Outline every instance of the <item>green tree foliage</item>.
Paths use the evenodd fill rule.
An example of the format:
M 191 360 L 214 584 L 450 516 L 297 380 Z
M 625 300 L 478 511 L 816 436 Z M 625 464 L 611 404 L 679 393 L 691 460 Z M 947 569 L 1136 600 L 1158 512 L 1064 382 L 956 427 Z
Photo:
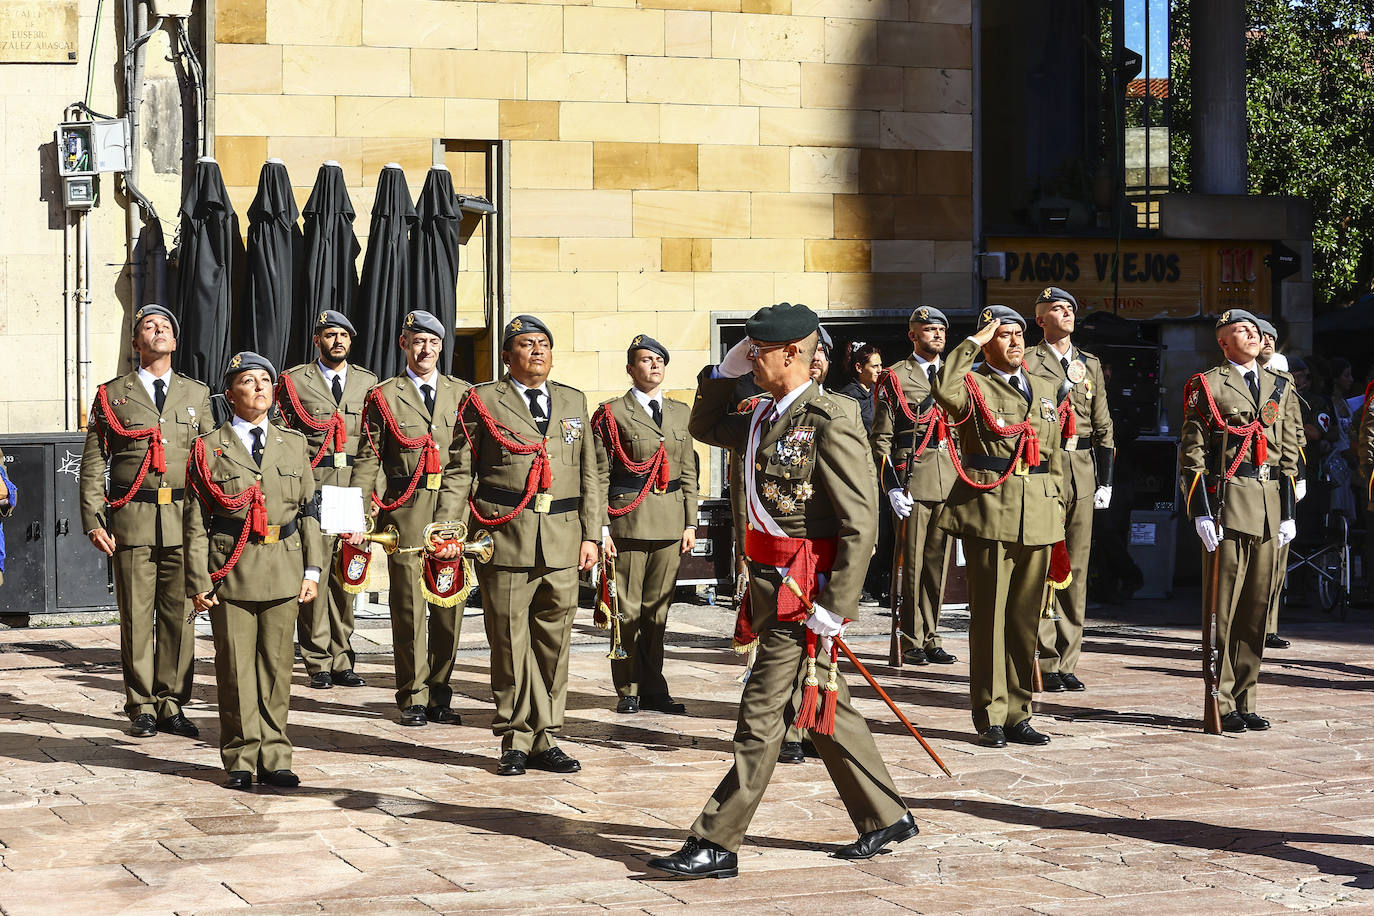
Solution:
M 1356 297 L 1368 291 L 1374 271 L 1374 49 L 1374 3 L 1355 0 L 1246 0 L 1247 50 L 1248 185 L 1251 193 L 1296 195 L 1310 202 L 1313 212 L 1315 301 L 1319 306 Z M 1176 191 L 1190 190 L 1192 125 L 1189 8 L 1193 0 L 1173 0 L 1171 179 Z

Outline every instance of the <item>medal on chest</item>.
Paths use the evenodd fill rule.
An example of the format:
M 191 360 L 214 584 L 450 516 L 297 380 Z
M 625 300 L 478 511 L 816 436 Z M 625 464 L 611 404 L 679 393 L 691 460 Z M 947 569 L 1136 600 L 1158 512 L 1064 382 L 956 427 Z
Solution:
M 583 425 L 580 417 L 562 419 L 561 424 L 564 441 L 570 445 L 581 439 L 583 435 Z
M 774 461 L 781 466 L 799 468 L 804 467 L 810 460 L 814 445 L 815 427 L 797 426 L 790 429 L 776 445 L 774 455 Z
M 1263 405 L 1260 416 L 1262 423 L 1266 426 L 1272 425 L 1278 417 L 1279 413 L 1279 408 L 1278 403 L 1271 399 Z

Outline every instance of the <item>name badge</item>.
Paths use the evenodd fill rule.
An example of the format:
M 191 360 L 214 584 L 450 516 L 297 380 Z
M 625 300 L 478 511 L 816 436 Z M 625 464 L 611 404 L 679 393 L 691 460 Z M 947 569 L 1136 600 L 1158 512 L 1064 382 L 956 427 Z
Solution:
M 335 452 L 332 457 L 334 468 L 347 468 L 347 454 Z
M 438 490 L 440 487 L 442 475 L 441 473 L 431 473 L 426 475 L 426 479 L 425 488 L 429 490 Z

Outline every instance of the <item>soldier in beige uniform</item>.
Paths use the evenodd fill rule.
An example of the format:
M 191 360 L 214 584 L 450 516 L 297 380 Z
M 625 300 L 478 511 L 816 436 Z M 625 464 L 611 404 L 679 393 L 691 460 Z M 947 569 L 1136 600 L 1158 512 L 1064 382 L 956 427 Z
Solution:
M 195 633 L 187 618 L 188 607 L 184 590 L 182 523 L 186 462 L 194 438 L 214 427 L 207 386 L 172 371 L 171 358 L 176 349 L 179 325 L 170 311 L 160 305 L 145 305 L 134 314 L 132 346 L 141 367 L 99 387 L 91 411 L 81 463 L 80 484 L 82 523 L 92 544 L 112 559 L 120 621 L 121 660 L 125 687 L 125 712 L 132 721 L 131 735 L 144 738 L 160 731 L 194 738 L 199 731 L 181 712 L 191 695 Z
M 407 356 L 406 372 L 376 385 L 367 396 L 363 414 L 363 443 L 355 460 L 351 481 L 378 507 L 377 531 L 393 524 L 398 529 L 400 547 L 423 547 L 424 528 L 433 522 L 458 520 L 440 507 L 446 502 L 456 512 L 466 467 L 443 467 L 451 446 L 462 442 L 457 413 L 471 385 L 436 369 L 445 336 L 445 326 L 431 313 L 416 309 L 403 318 L 398 344 Z M 461 724 L 461 716 L 451 709 L 452 691 L 450 681 L 462 624 L 462 606 L 441 607 L 427 603 L 422 590 L 420 554 L 396 552 L 388 557 L 390 614 L 396 677 L 395 699 L 405 726 L 423 726 L 430 722 Z M 364 540 L 356 534 L 349 540 L 358 547 Z M 464 462 L 465 452 L 454 452 Z
M 1056 392 L 1056 403 L 1061 404 L 1060 391 L 1067 397 L 1068 407 L 1060 407 L 1063 452 L 1061 488 L 1066 507 L 1066 543 L 1073 578 L 1065 589 L 1056 589 L 1059 612 L 1056 618 L 1042 618 L 1039 630 L 1039 662 L 1046 692 L 1081 691 L 1086 688 L 1075 672 L 1082 645 L 1094 509 L 1107 509 L 1111 500 L 1114 453 L 1113 429 L 1107 401 L 1105 378 L 1098 358 L 1074 346 L 1070 336 L 1075 326 L 1077 303 L 1073 296 L 1060 288 L 1048 287 L 1036 298 L 1036 320 L 1044 332 L 1044 339 L 1025 355 L 1025 372 L 1048 383 Z
M 1295 425 L 1285 420 L 1296 393 L 1286 379 L 1260 366 L 1256 360 L 1262 342 L 1257 319 L 1247 311 L 1232 308 L 1217 319 L 1217 340 L 1226 358 L 1221 365 L 1192 377 L 1185 388 L 1185 416 L 1180 447 L 1180 484 L 1202 545 L 1204 582 L 1210 581 L 1214 564 L 1219 564 L 1217 601 L 1218 697 L 1223 731 L 1267 730 L 1271 724 L 1255 712 L 1257 683 L 1264 646 L 1265 626 L 1276 568 L 1274 553 L 1297 535 L 1294 517 L 1297 443 Z
M 1306 434 L 1302 418 L 1302 408 L 1293 377 L 1286 369 L 1287 359 L 1274 360 L 1277 329 L 1265 319 L 1257 318 L 1262 344 L 1257 360 L 1259 364 L 1287 380 L 1287 385 L 1294 393 L 1285 400 L 1283 422 L 1292 424 L 1296 441 L 1296 473 L 1294 491 L 1295 506 L 1305 498 L 1307 469 L 1305 460 Z M 1284 544 L 1275 551 L 1275 573 L 1272 585 L 1266 622 L 1265 647 L 1273 649 L 1287 649 L 1292 643 L 1278 635 L 1278 617 L 1286 582 L 1287 566 L 1291 544 Z
M 1008 742 L 1043 746 L 1051 739 L 1031 727 L 1031 688 L 1037 632 L 1053 545 L 1064 538 L 1064 508 L 1059 484 L 1061 456 L 1055 392 L 1048 382 L 1026 374 L 1023 365 L 1025 319 L 1008 307 L 993 304 L 981 312 L 976 333 L 955 347 L 936 377 L 935 397 L 956 427 L 962 473 L 952 489 L 937 524 L 961 539 L 966 558 L 970 611 L 970 692 L 974 724 L 986 746 L 1001 747 Z M 972 370 L 980 349 L 985 361 Z
M 304 436 L 269 423 L 266 416 L 273 401 L 274 367 L 257 353 L 241 352 L 232 357 L 225 375 L 226 395 L 233 413 L 231 420 L 195 441 L 187 468 L 187 483 L 195 496 L 186 498 L 183 513 L 186 549 L 185 588 L 198 614 L 209 610 L 214 634 L 222 761 L 228 774 L 227 788 L 250 790 L 255 769 L 260 782 L 281 787 L 296 787 L 300 780 L 291 769 L 293 747 L 285 732 L 289 708 L 293 631 L 300 604 L 315 599 L 323 559 L 314 478 Z
M 742 695 L 734 742 L 734 765 L 715 790 L 679 852 L 649 861 L 649 866 L 681 878 L 732 877 L 738 873 L 738 849 L 771 778 L 788 723 L 813 707 L 818 683 L 823 682 L 834 721 L 803 721 L 861 837 L 835 851 L 837 858 L 865 859 L 917 834 L 917 827 L 877 750 L 866 722 L 853 708 L 846 685 L 835 670 L 828 638 L 842 634 L 845 621 L 857 613 L 859 594 L 876 536 L 877 489 L 871 454 L 855 401 L 820 391 L 807 375 L 818 339 L 816 314 L 805 306 L 783 303 L 760 310 L 747 322 L 747 337 L 716 366 L 701 372 L 690 428 L 697 440 L 744 454 L 750 592 L 736 622 L 736 646 L 758 640 L 757 658 Z M 733 411 L 736 378 L 751 368 L 756 380 L 773 395 L 747 414 Z M 780 580 L 785 571 L 815 603 L 811 615 Z
M 662 386 L 670 354 L 662 344 L 642 333 L 633 339 L 627 351 L 627 371 L 634 384 L 622 397 L 604 402 L 593 418 L 601 492 L 606 494 L 619 609 L 625 619 L 620 625 L 622 645 L 629 658 L 612 661 L 612 675 L 618 696 L 617 712 L 629 714 L 644 709 L 681 715 L 686 707 L 672 698 L 662 669 L 667 615 L 675 587 L 680 558 L 696 545 L 697 459 L 687 425 L 690 408 L 682 402 L 663 397 Z
M 285 370 L 278 383 L 277 402 L 284 425 L 303 433 L 308 441 L 317 486 L 349 487 L 361 440 L 361 420 L 366 393 L 378 382 L 375 374 L 347 360 L 356 331 L 346 317 L 337 311 L 325 310 L 317 318 L 314 337 L 318 360 Z M 333 686 L 362 687 L 366 682 L 354 672 L 355 654 L 350 642 L 354 629 L 353 600 L 337 575 L 328 574 L 316 600 L 302 606 L 296 633 L 311 688 L 328 689 Z M 329 535 L 324 541 L 326 556 L 334 556 L 338 538 Z
M 528 767 L 559 773 L 577 772 L 581 765 L 557 746 L 556 734 L 563 724 L 567 691 L 569 639 L 577 606 L 578 572 L 596 564 L 606 511 L 598 484 L 597 457 L 584 393 L 549 379 L 554 353 L 553 335 L 540 320 L 522 314 L 505 325 L 501 354 L 508 371 L 500 380 L 476 386 L 461 415 L 464 428 L 452 445 L 450 464 L 462 476 L 456 500 L 444 495 L 440 511 L 458 513 L 474 527 L 491 529 L 494 545 L 492 560 L 478 569 L 487 636 L 491 647 L 490 676 L 496 707 L 491 729 L 501 738 L 500 775 L 523 775 Z
M 935 404 L 932 389 L 945 348 L 948 319 L 939 309 L 922 305 L 910 315 L 908 335 L 913 344 L 913 355 L 885 372 L 891 377 L 879 379 L 871 440 L 874 458 L 880 469 L 880 483 L 905 535 L 902 564 L 900 638 L 904 664 L 951 664 L 958 659 L 944 649 L 937 631 L 952 541 L 935 520 L 956 479 L 949 451 L 952 447 L 943 410 Z

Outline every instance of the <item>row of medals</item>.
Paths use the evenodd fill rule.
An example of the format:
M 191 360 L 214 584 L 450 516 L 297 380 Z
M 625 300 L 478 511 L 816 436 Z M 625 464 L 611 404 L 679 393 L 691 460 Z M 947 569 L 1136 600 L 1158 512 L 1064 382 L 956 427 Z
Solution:
M 790 514 L 803 508 L 805 504 L 814 494 L 814 488 L 808 480 L 789 485 L 767 480 L 761 487 L 763 497 L 770 502 L 783 514 Z M 801 437 L 811 431 L 804 427 L 794 427 L 777 444 L 774 459 L 781 466 L 799 468 L 805 465 L 809 458 L 810 450 L 808 441 Z

